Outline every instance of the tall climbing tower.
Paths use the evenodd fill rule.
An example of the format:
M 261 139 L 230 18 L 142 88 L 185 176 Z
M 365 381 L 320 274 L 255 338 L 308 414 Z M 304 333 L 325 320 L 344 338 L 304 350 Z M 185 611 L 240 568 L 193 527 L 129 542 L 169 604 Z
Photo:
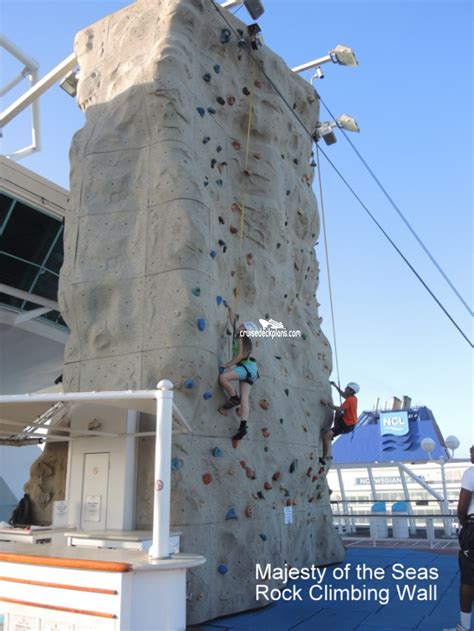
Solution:
M 310 133 L 319 119 L 315 91 L 266 46 L 252 48 L 245 24 L 209 0 L 139 0 L 78 33 L 75 44 L 80 70 L 78 101 L 87 121 L 75 135 L 71 147 L 71 212 L 66 221 L 64 266 L 61 273 L 60 296 L 63 316 L 72 330 L 65 354 L 64 387 L 68 390 L 136 389 L 153 387 L 162 377 L 174 381 L 177 402 L 194 433 L 174 440 L 172 467 L 172 526 L 182 532 L 182 550 L 203 553 L 209 562 L 190 574 L 188 620 L 193 623 L 255 606 L 255 563 L 294 565 L 325 564 L 343 559 L 343 547 L 333 528 L 326 480 L 318 464 L 321 428 L 329 421 L 318 401 L 328 395 L 332 353 L 321 329 L 315 293 L 318 282 L 318 267 L 313 248 L 320 228 L 312 182 Z M 250 435 L 234 448 L 230 439 L 240 420 L 231 412 L 225 419 L 216 412 L 225 399 L 217 384 L 218 366 L 231 357 L 224 300 L 234 307 L 243 320 L 275 319 L 289 330 L 301 330 L 301 337 L 259 339 L 253 348 L 261 377 L 251 390 Z M 153 437 L 137 439 L 136 527 L 149 527 L 152 517 Z M 284 508 L 292 510 L 293 523 L 285 523 Z

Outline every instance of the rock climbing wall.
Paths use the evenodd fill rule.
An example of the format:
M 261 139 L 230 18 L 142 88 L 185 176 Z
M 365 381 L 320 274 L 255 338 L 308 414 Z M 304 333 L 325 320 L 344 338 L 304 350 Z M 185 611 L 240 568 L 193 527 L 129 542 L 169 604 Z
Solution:
M 192 435 L 174 439 L 172 467 L 172 527 L 182 532 L 182 550 L 205 554 L 208 563 L 189 574 L 188 620 L 193 623 L 255 606 L 255 563 L 325 564 L 343 559 L 343 546 L 333 530 L 326 477 L 318 465 L 320 429 L 329 421 L 318 401 L 328 396 L 332 354 L 321 328 L 315 296 L 319 271 L 313 248 L 320 229 L 312 185 L 311 136 L 318 118 L 318 104 L 312 87 L 289 70 L 283 60 L 266 47 L 252 50 L 244 23 L 207 0 L 139 0 L 79 33 L 74 44 L 81 70 L 77 99 L 86 116 L 86 124 L 74 137 L 71 149 L 71 218 L 66 225 L 64 266 L 61 273 L 61 311 L 71 330 L 65 357 L 64 386 L 70 390 L 150 388 L 163 378 L 174 381 L 176 403 L 194 430 Z M 218 366 L 231 357 L 225 300 L 246 320 L 274 319 L 303 334 L 300 338 L 261 339 L 253 346 L 261 377 L 251 390 L 250 435 L 234 448 L 230 439 L 240 421 L 233 411 L 225 418 L 216 411 L 225 399 L 217 384 Z M 153 438 L 139 439 L 136 527 L 148 527 L 152 521 Z M 293 524 L 284 524 L 284 508 L 292 508 Z M 149 418 L 142 418 L 142 429 L 148 429 Z

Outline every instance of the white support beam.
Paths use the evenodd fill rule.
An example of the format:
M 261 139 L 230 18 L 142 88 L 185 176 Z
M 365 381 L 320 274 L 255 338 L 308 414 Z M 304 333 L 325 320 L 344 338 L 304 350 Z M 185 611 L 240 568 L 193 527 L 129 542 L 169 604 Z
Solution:
M 223 8 L 227 8 L 228 9 L 234 6 L 238 5 L 243 4 L 243 0 L 227 0 L 222 3 L 219 5 Z
M 74 52 L 65 59 L 48 73 L 26 92 L 0 114 L 0 128 L 3 128 L 21 112 L 35 101 L 53 85 L 63 78 L 63 76 L 77 65 L 77 60 Z
M 24 300 L 49 308 L 49 310 L 60 311 L 59 304 L 56 302 L 48 299 L 16 288 L 11 286 L 0 283 L 0 292 L 8 295 L 14 297 Z
M 293 68 L 292 69 L 293 72 L 298 73 L 303 72 L 310 69 L 315 68 L 325 63 L 331 62 L 333 60 L 329 54 L 328 55 L 300 65 Z
M 53 310 L 49 307 L 39 307 L 39 308 L 28 311 L 22 313 L 17 316 L 14 322 L 14 327 L 20 324 L 44 315 Z

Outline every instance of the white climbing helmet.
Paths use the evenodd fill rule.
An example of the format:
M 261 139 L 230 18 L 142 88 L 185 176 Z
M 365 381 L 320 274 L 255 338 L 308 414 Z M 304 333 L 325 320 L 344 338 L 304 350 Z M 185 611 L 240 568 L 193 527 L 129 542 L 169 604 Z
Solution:
M 243 325 L 247 331 L 256 331 L 258 330 L 258 326 L 254 323 L 250 321 L 246 322 L 244 322 Z
M 359 393 L 360 387 L 357 383 L 353 382 L 349 382 L 346 387 L 352 389 L 357 395 L 358 391 Z

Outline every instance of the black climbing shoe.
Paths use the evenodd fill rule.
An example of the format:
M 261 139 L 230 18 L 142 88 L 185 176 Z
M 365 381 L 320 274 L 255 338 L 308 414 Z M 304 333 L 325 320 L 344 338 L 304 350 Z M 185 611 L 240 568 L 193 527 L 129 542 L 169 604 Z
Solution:
M 319 457 L 319 463 L 323 466 L 327 465 L 326 464 L 326 460 L 321 457 Z
M 241 440 L 243 437 L 247 435 L 247 421 L 241 421 L 238 432 L 232 437 L 232 440 Z
M 230 397 L 227 402 L 218 409 L 218 412 L 223 415 L 227 417 L 227 411 L 235 407 L 240 404 L 240 397 L 237 395 L 233 395 L 235 396 Z

